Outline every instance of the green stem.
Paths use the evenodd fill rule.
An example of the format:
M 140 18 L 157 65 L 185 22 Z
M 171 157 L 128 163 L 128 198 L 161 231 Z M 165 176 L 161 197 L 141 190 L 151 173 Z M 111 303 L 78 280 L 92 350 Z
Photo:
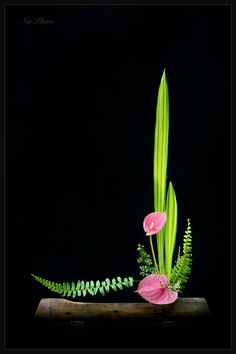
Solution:
M 158 267 L 155 255 L 153 244 L 152 240 L 152 236 L 149 236 L 151 249 L 154 263 L 155 264 L 156 272 L 159 273 Z

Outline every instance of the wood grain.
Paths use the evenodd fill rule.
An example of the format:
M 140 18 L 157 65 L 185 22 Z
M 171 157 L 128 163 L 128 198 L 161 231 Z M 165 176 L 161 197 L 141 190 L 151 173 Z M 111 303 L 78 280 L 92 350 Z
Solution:
M 210 313 L 206 300 L 203 298 L 193 297 L 195 298 L 180 298 L 174 303 L 166 305 L 156 305 L 148 303 L 91 303 L 75 302 L 59 298 L 45 298 L 41 299 L 35 314 L 35 319 L 71 321 L 80 320 L 82 321 L 87 320 L 107 320 L 130 319 L 158 319 L 162 320 L 180 318 L 186 318 L 209 317 Z

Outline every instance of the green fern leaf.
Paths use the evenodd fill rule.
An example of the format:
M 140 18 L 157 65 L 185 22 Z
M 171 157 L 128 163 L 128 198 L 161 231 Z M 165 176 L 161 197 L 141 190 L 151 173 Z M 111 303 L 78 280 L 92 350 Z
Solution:
M 96 287 L 100 287 L 100 281 L 98 279 L 96 282 Z
M 192 243 L 191 228 L 190 219 L 187 219 L 188 225 L 187 229 L 183 238 L 183 246 L 182 250 L 183 254 L 181 256 L 180 251 L 180 247 L 179 250 L 178 255 L 175 266 L 173 268 L 171 273 L 170 282 L 170 288 L 173 288 L 178 282 L 179 286 L 179 293 L 180 291 L 181 293 L 185 286 L 184 284 L 187 282 L 191 273 L 192 256 L 191 252 L 192 248 Z
M 85 289 L 87 290 L 90 286 L 90 284 L 88 280 L 85 285 Z
M 129 285 L 129 281 L 128 278 L 124 278 L 123 285 L 126 285 L 124 286 L 129 287 L 130 283 Z
M 156 272 L 156 270 L 153 264 L 152 258 L 151 258 L 150 254 L 147 253 L 143 245 L 139 243 L 137 246 L 138 255 L 137 262 L 139 264 L 140 274 L 142 276 L 146 276 L 148 275 Z
M 96 295 L 98 291 L 98 287 L 94 287 L 96 288 L 93 288 L 94 295 Z
M 135 280 L 131 277 L 128 278 L 129 282 L 129 284 L 132 288 L 134 281 Z
M 81 281 L 80 288 L 83 292 L 85 285 L 84 281 Z
M 109 285 L 111 286 L 110 287 L 115 291 L 117 291 L 116 285 L 113 283 Z
M 116 285 L 118 288 L 122 290 L 123 288 L 122 283 L 118 282 Z
M 103 287 L 100 287 L 99 290 L 102 295 L 105 296 L 105 292 Z
M 88 294 L 89 292 L 92 296 L 96 295 L 94 293 L 94 290 L 91 288 L 88 289 Z
M 104 287 L 107 292 L 108 294 L 110 290 L 110 286 L 106 284 L 105 283 Z
M 95 281 L 90 281 L 90 289 L 93 289 L 95 285 L 94 282 Z
M 123 288 L 123 284 L 127 287 L 133 287 L 133 277 L 127 277 L 122 280 L 122 277 L 113 278 L 112 281 L 107 278 L 101 282 L 97 280 L 95 285 L 94 281 L 83 281 L 78 280 L 76 284 L 73 280 L 71 283 L 67 282 L 59 283 L 50 281 L 40 277 L 31 274 L 34 279 L 47 288 L 51 291 L 62 295 L 62 297 L 66 297 L 65 296 L 74 298 L 76 297 L 81 297 L 81 296 L 85 297 L 88 293 L 93 296 L 100 292 L 105 297 L 105 290 L 107 294 L 110 292 L 110 288 L 117 292 L 118 287 L 121 291 Z
M 109 285 L 111 284 L 110 279 L 106 278 L 105 280 L 108 286 Z

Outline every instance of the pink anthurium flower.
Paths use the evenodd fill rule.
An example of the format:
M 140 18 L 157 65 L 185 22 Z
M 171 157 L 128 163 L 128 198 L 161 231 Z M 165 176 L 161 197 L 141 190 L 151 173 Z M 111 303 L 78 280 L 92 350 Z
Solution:
M 155 234 L 161 231 L 166 222 L 166 212 L 152 212 L 146 216 L 143 222 L 143 226 L 144 230 L 148 236 Z
M 147 301 L 153 304 L 168 304 L 172 303 L 177 300 L 178 296 L 178 293 L 168 288 L 169 281 L 166 275 L 155 274 L 151 274 L 147 276 L 142 280 L 141 280 L 136 291 L 143 298 Z

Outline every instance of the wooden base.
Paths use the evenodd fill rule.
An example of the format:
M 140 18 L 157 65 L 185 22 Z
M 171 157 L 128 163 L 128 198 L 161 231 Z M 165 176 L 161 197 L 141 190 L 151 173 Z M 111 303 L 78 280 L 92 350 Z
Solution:
M 75 302 L 60 298 L 45 298 L 41 299 L 35 314 L 36 319 L 63 321 L 77 321 L 100 320 L 139 319 L 146 319 L 167 320 L 187 318 L 195 318 L 210 317 L 210 312 L 205 298 L 193 297 L 195 298 L 180 298 L 174 303 L 166 305 L 156 305 L 148 303 L 91 303 Z

